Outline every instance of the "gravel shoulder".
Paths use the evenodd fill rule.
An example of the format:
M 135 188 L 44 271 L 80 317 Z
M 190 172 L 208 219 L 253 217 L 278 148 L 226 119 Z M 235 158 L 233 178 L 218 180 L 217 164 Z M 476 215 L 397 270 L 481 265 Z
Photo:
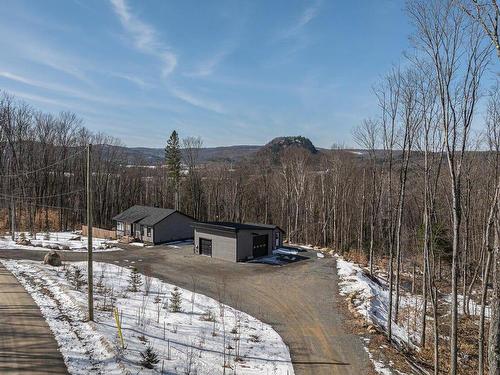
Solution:
M 314 375 L 359 374 L 367 373 L 371 365 L 360 338 L 347 330 L 338 295 L 337 284 L 338 280 L 335 259 L 331 258 L 305 260 L 279 267 L 259 264 L 240 263 L 236 264 L 191 254 L 188 247 L 157 246 L 150 248 L 127 247 L 124 251 L 94 254 L 94 259 L 123 266 L 134 265 L 142 272 L 187 289 L 196 291 L 221 301 L 247 313 L 273 326 L 290 348 L 291 356 L 296 375 Z M 2 250 L 0 254 L 1 258 L 41 260 L 45 252 L 10 250 Z M 61 253 L 63 261 L 74 261 L 85 260 L 85 254 L 71 253 Z

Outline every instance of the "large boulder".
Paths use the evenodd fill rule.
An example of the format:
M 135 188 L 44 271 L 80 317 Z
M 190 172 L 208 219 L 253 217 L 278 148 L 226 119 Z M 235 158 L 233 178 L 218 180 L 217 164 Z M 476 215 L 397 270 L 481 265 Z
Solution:
M 32 245 L 30 240 L 25 238 L 23 239 L 18 239 L 16 242 L 17 245 L 27 246 L 31 246 Z
M 61 261 L 60 255 L 56 252 L 55 251 L 51 251 L 47 253 L 44 258 L 44 264 L 48 264 L 56 267 L 61 266 L 62 262 Z

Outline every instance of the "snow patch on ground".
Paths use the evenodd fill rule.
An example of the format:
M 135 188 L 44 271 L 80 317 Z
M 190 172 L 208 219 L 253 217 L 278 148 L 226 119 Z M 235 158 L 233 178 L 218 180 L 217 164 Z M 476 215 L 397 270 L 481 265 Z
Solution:
M 381 362 L 376 360 L 375 359 L 372 354 L 366 346 L 364 348 L 367 353 L 369 358 L 373 365 L 375 370 L 378 374 L 385 375 L 392 375 L 392 371 Z
M 0 250 L 5 249 L 11 249 L 34 250 L 40 251 L 53 249 L 58 251 L 77 252 L 87 252 L 87 237 L 82 236 L 74 232 L 60 232 L 38 233 L 32 237 L 28 232 L 24 232 L 25 237 L 32 245 L 21 245 L 12 240 L 10 236 L 0 237 Z M 118 251 L 122 249 L 114 246 L 118 241 L 107 240 L 93 237 L 93 251 L 95 252 Z M 16 239 L 19 240 L 22 232 L 16 232 Z
M 70 373 L 75 374 L 159 374 L 163 365 L 165 373 L 173 374 L 188 373 L 201 375 L 222 373 L 224 353 L 226 357 L 226 373 L 293 375 L 293 369 L 288 348 L 274 329 L 251 316 L 203 295 L 179 288 L 181 295 L 182 312 L 171 312 L 169 306 L 171 293 L 175 286 L 153 278 L 141 276 L 142 285 L 137 292 L 129 291 L 131 269 L 104 263 L 94 263 L 95 323 L 86 321 L 87 288 L 84 284 L 77 291 L 70 277 L 77 267 L 86 278 L 86 262 L 68 263 L 63 267 L 55 268 L 32 261 L 0 260 L 20 281 L 38 304 L 57 340 Z M 160 361 L 153 370 L 146 370 L 140 366 L 141 354 L 149 344 L 153 347 Z M 121 317 L 125 349 L 119 343 L 116 324 L 112 312 L 114 306 Z M 239 346 L 239 359 L 234 355 Z
M 299 251 L 297 249 L 287 248 L 278 248 L 274 250 L 273 249 L 273 254 L 286 255 L 297 255 Z
M 381 331 L 385 332 L 388 324 L 389 291 L 385 281 L 377 277 L 377 282 L 371 279 L 360 266 L 345 260 L 340 255 L 336 255 L 338 274 L 340 278 L 339 285 L 339 291 L 341 295 L 348 296 L 355 309 L 364 319 L 367 323 L 378 327 Z M 417 343 L 420 329 L 419 321 L 416 317 L 420 315 L 413 310 L 413 316 L 410 321 L 410 314 L 408 314 L 408 318 L 398 323 L 392 322 L 392 326 L 393 340 L 401 347 L 407 347 L 418 351 Z M 401 293 L 400 312 L 404 309 L 414 309 L 421 305 L 421 297 L 404 293 Z M 384 375 L 391 375 L 392 371 L 389 366 L 375 359 L 373 355 L 365 344 L 365 349 L 368 353 L 369 357 L 372 362 L 377 373 Z
M 367 276 L 359 266 L 351 262 L 346 261 L 337 255 L 337 267 L 340 278 L 339 288 L 342 295 L 352 295 L 354 304 L 357 312 L 364 317 L 366 321 L 377 326 L 385 331 L 388 324 L 389 293 L 387 289 L 375 282 Z M 392 321 L 392 331 L 394 340 L 401 346 L 407 346 L 413 349 L 418 349 L 412 340 L 417 340 L 416 332 L 409 332 L 403 323 L 399 325 Z M 409 297 L 403 294 L 401 294 L 400 311 L 407 306 L 412 306 L 415 302 L 415 297 Z

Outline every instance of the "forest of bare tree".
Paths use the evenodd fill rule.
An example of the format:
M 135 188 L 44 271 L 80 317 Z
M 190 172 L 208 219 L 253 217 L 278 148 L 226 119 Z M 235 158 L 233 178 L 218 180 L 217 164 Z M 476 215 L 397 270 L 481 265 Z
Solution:
M 423 311 L 419 318 L 423 327 L 419 343 L 434 373 L 482 373 L 498 374 L 500 357 L 499 313 L 500 283 L 500 91 L 494 70 L 498 63 L 498 7 L 494 1 L 485 5 L 475 1 L 422 1 L 408 1 L 407 11 L 415 30 L 411 38 L 413 48 L 405 53 L 404 62 L 395 66 L 374 85 L 373 92 L 379 111 L 353 129 L 353 139 L 363 152 L 356 152 L 337 146 L 315 155 L 304 149 L 291 147 L 278 154 L 262 152 L 251 158 L 237 163 L 200 163 L 198 154 L 203 142 L 200 138 L 186 137 L 179 144 L 184 148 L 180 182 L 173 183 L 165 165 L 144 166 L 141 160 L 128 166 L 119 140 L 87 130 L 80 119 L 72 113 L 50 114 L 42 113 L 4 92 L 0 99 L 0 144 L 1 206 L 4 210 L 3 230 L 8 231 L 14 219 L 15 227 L 30 231 L 75 229 L 85 222 L 85 153 L 88 142 L 94 145 L 91 163 L 94 225 L 111 229 L 113 215 L 134 204 L 174 208 L 178 191 L 179 209 L 199 220 L 274 223 L 284 228 L 289 243 L 306 244 L 332 249 L 342 254 L 354 254 L 366 264 L 370 273 L 376 268 L 385 269 L 390 295 L 389 321 L 400 320 L 399 300 L 406 278 L 412 283 L 412 290 L 424 297 Z M 481 306 L 480 316 L 471 316 L 469 309 L 471 299 Z M 449 311 L 443 311 L 442 304 L 445 295 L 450 296 Z M 386 333 L 390 342 L 392 333 L 390 323 Z

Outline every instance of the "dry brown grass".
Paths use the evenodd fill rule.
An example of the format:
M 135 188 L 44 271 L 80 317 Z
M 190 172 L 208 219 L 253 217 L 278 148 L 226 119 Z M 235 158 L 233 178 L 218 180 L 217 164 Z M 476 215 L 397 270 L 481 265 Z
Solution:
M 52 209 L 48 209 L 48 211 L 42 210 L 37 210 L 35 217 L 35 230 L 41 232 L 46 230 L 46 225 L 48 222 L 48 229 L 54 231 L 59 231 L 63 229 L 59 224 L 59 210 Z M 29 218 L 25 210 L 16 211 L 16 224 L 17 226 L 16 230 L 21 231 L 29 231 Z M 0 234 L 10 231 L 9 216 L 9 210 L 6 208 L 0 208 Z
M 361 251 L 357 250 L 352 250 L 343 254 L 344 258 L 360 265 L 363 267 L 367 267 L 368 265 L 368 259 L 365 253 Z

